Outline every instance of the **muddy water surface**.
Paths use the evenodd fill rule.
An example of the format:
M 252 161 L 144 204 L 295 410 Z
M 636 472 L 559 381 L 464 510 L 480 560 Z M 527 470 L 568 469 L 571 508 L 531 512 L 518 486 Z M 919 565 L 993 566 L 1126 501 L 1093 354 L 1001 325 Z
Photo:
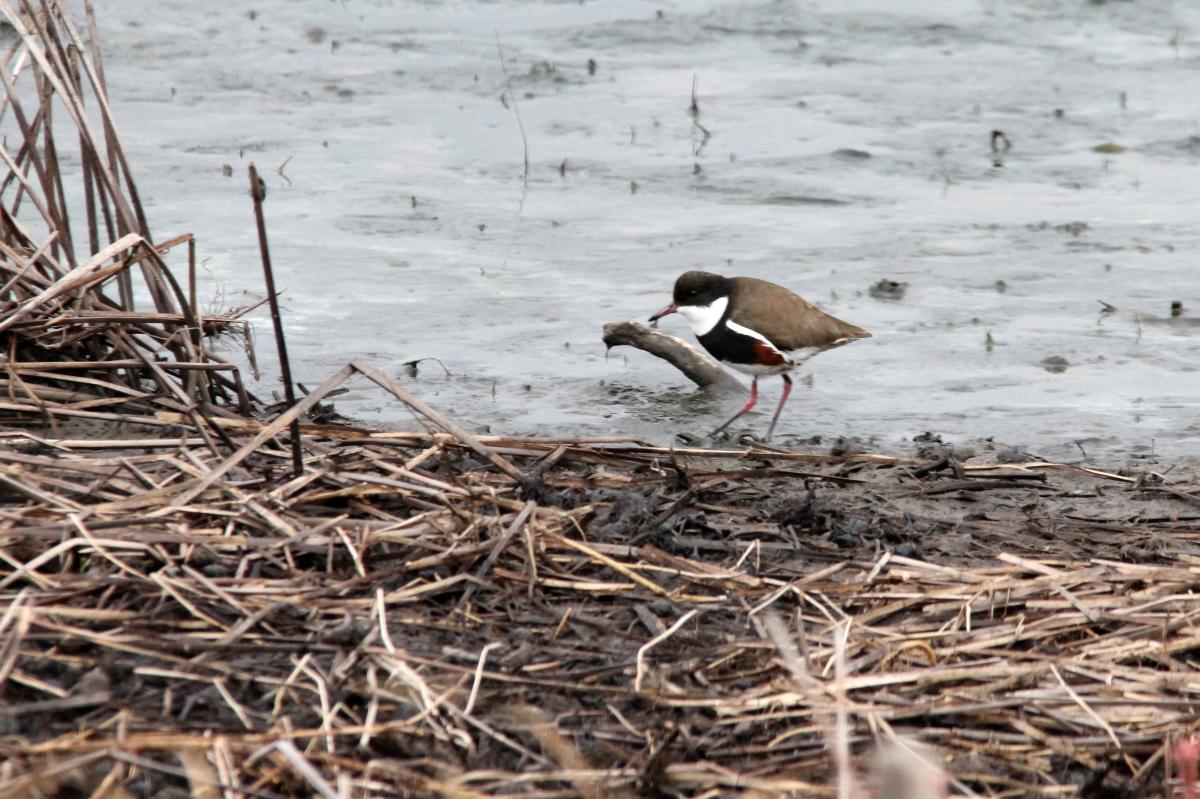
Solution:
M 157 237 L 195 231 L 204 260 L 203 289 L 213 308 L 245 304 L 262 295 L 245 170 L 252 159 L 269 178 L 268 219 L 295 373 L 313 386 L 351 357 L 364 356 L 458 419 L 497 432 L 630 433 L 665 442 L 676 432 L 702 433 L 738 403 L 697 394 L 674 369 L 639 351 L 603 351 L 602 322 L 644 317 L 666 303 L 676 274 L 695 267 L 778 280 L 877 337 L 811 360 L 779 426 L 785 440 L 856 435 L 879 447 L 898 448 L 927 429 L 952 442 L 987 438 L 1047 456 L 1177 457 L 1200 452 L 1196 399 L 1200 389 L 1200 111 L 1200 6 L 1164 2 L 908 2 L 640 2 L 263 2 L 231 4 L 220 16 L 191 1 L 100 3 L 113 102 Z M 412 424 L 405 410 L 364 385 L 338 401 L 343 413 L 387 424 Z M 279 387 L 268 321 L 255 316 L 265 395 Z M 771 380 L 750 428 L 765 428 L 780 382 Z M 868 291 L 881 279 L 907 284 L 899 298 Z M 1012 148 L 996 155 L 988 145 L 992 129 L 1005 131 Z M 683 320 L 672 316 L 663 326 L 690 338 Z M 1184 316 L 1170 318 L 1171 301 L 1183 302 Z M 694 81 L 700 115 L 688 113 Z

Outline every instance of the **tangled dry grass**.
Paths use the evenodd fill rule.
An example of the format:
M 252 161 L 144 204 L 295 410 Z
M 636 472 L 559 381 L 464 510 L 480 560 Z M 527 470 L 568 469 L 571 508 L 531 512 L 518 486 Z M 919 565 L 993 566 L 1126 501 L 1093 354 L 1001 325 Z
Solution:
M 1200 685 L 1200 494 L 1194 469 L 1120 474 L 1036 461 L 1015 464 L 803 454 L 757 446 L 725 450 L 662 448 L 631 440 L 475 437 L 367 364 L 352 362 L 289 410 L 270 416 L 242 386 L 238 370 L 212 353 L 193 293 L 178 288 L 144 221 L 106 103 L 94 23 L 85 40 L 56 1 L 16 11 L 0 5 L 22 34 L 4 63 L 8 120 L 24 119 L 0 206 L 6 422 L 0 454 L 0 796 L 323 797 L 880 796 L 1176 796 L 1176 753 L 1192 771 Z M 413 411 L 425 430 L 396 434 L 310 421 L 339 385 L 364 378 Z M 90 257 L 76 263 L 51 125 L 52 108 L 65 108 L 81 140 Z M 292 470 L 290 423 L 300 418 L 301 471 Z M 76 419 L 105 422 L 105 435 L 72 436 Z

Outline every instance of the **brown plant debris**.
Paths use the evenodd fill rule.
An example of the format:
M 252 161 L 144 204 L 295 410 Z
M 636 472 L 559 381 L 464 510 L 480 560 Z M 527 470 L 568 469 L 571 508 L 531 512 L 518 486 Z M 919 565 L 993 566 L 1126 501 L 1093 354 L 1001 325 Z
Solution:
M 1196 669 L 1200 526 L 1193 483 L 1141 484 L 1051 464 L 963 465 L 965 478 L 913 477 L 908 464 L 876 456 L 829 457 L 765 451 L 666 450 L 631 441 L 504 438 L 304 426 L 305 474 L 292 479 L 281 418 L 228 427 L 238 441 L 260 442 L 231 456 L 215 455 L 198 440 L 76 441 L 10 433 L 0 455 L 3 473 L 0 684 L 4 790 L 17 792 L 61 778 L 90 791 L 113 772 L 134 793 L 189 796 L 210 765 L 223 790 L 264 789 L 268 795 L 310 796 L 315 779 L 356 785 L 353 795 L 702 795 L 833 795 L 824 721 L 842 702 L 858 759 L 901 734 L 936 749 L 958 790 L 1001 795 L 1081 795 L 1098 780 L 1137 796 L 1161 788 L 1164 749 L 1173 735 L 1193 728 L 1200 677 Z M 801 666 L 783 662 L 763 620 L 784 617 Z M 833 654 L 843 645 L 845 674 L 838 689 Z M 290 759 L 269 746 L 292 743 Z
M 474 436 L 368 365 L 352 361 L 284 413 L 257 416 L 235 368 L 207 351 L 193 290 L 179 292 L 142 216 L 105 102 L 93 20 L 86 43 L 56 1 L 17 13 L 0 0 L 0 8 L 22 35 L 5 62 L 40 90 L 36 107 L 9 72 L 6 122 L 20 120 L 0 205 L 0 309 L 7 425 L 0 435 L 0 797 L 602 797 L 906 796 L 901 777 L 961 796 L 1167 796 L 1176 791 L 1174 758 L 1191 756 L 1200 692 L 1200 490 L 1194 468 L 1126 475 L 1068 465 L 816 455 L 759 447 L 719 450 L 657 447 L 626 439 Z M 366 378 L 413 411 L 426 431 L 381 433 L 348 426 L 301 424 L 301 474 L 292 474 L 290 427 L 351 381 Z M 51 133 L 50 98 L 81 114 L 70 131 L 81 141 L 88 229 L 72 239 Z M 107 438 L 73 433 L 72 418 L 112 423 Z

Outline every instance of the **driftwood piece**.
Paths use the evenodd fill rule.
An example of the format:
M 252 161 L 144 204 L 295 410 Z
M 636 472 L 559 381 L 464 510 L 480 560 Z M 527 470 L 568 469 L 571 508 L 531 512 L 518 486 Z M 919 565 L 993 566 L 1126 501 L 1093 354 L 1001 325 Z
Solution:
M 637 322 L 626 321 L 605 323 L 603 330 L 603 340 L 608 348 L 623 345 L 635 347 L 665 360 L 680 370 L 687 377 L 701 387 L 715 387 L 724 391 L 745 392 L 745 387 L 715 360 L 695 346 L 664 331 Z

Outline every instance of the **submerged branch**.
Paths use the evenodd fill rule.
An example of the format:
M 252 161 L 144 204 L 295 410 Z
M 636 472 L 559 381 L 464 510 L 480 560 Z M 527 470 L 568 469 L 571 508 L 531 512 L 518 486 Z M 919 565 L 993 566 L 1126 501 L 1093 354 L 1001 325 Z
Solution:
M 739 381 L 721 367 L 718 362 L 694 346 L 673 335 L 637 322 L 627 321 L 605 323 L 603 340 L 607 347 L 626 345 L 640 349 L 667 361 L 680 370 L 687 377 L 701 387 L 713 386 L 723 390 L 743 392 L 745 388 Z

